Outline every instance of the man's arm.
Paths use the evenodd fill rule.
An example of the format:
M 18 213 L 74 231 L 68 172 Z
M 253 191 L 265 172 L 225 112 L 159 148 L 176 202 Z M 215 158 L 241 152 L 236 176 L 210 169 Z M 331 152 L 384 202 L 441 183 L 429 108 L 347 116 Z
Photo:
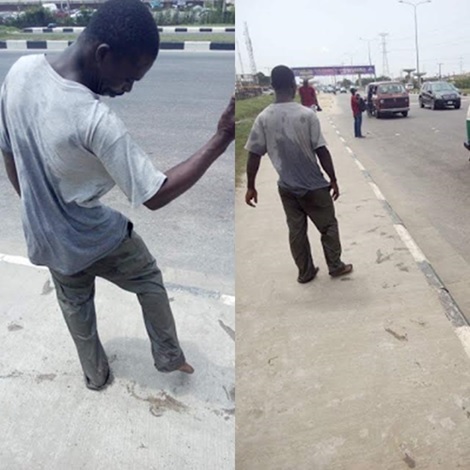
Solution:
M 340 195 L 335 173 L 333 162 L 329 151 L 326 146 L 321 146 L 315 150 L 321 165 L 323 169 L 329 177 L 330 181 L 330 185 L 333 192 L 332 194 L 333 200 L 337 200 Z
M 156 210 L 164 206 L 188 190 L 200 179 L 215 160 L 224 153 L 227 148 L 234 139 L 235 131 L 234 115 L 235 109 L 235 101 L 233 97 L 228 106 L 220 118 L 215 135 L 201 148 L 188 159 L 165 172 L 167 179 L 154 196 L 144 203 L 146 207 L 152 210 Z
M 2 151 L 6 170 L 8 178 L 18 195 L 21 197 L 21 193 L 16 167 L 13 156 L 14 155 L 8 152 Z
M 255 188 L 255 182 L 257 173 L 260 165 L 261 155 L 258 155 L 250 151 L 249 153 L 247 164 L 247 190 L 245 200 L 248 205 L 252 207 L 256 207 L 254 203 L 258 202 L 257 196 L 257 192 Z

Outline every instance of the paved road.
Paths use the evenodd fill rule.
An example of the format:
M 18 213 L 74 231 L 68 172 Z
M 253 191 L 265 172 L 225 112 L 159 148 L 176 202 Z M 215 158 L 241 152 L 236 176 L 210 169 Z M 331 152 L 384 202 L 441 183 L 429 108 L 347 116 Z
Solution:
M 122 98 L 106 99 L 122 118 L 139 143 L 151 156 L 159 169 L 166 170 L 189 156 L 211 136 L 220 114 L 227 103 L 234 88 L 234 57 L 232 53 L 222 52 L 202 53 L 166 52 L 161 53 L 154 66 L 142 82 L 138 83 L 131 94 Z M 205 287 L 231 294 L 233 290 L 234 260 L 233 238 L 234 224 L 234 182 L 233 145 L 191 191 L 165 208 L 153 213 L 144 208 L 133 210 L 119 190 L 115 189 L 105 198 L 106 202 L 129 216 L 135 222 L 136 230 L 144 237 L 163 270 L 178 272 L 182 282 L 191 285 L 198 282 L 195 278 L 204 278 Z M 26 255 L 20 221 L 19 205 L 2 169 L 0 173 L 0 188 L 2 195 L 0 202 L 0 215 L 3 230 L 0 239 L 0 253 Z M 5 52 L 0 54 L 0 80 L 4 77 L 11 65 L 22 53 Z
M 420 109 L 416 96 L 411 96 L 411 111 L 408 118 L 401 117 L 380 119 L 364 117 L 363 126 L 367 139 L 357 140 L 352 137 L 352 122 L 348 95 L 338 95 L 333 112 L 335 121 L 351 147 L 372 175 L 387 199 L 400 216 L 470 320 L 470 303 L 466 285 L 470 270 L 470 223 L 467 218 L 470 201 L 470 170 L 469 153 L 462 146 L 465 136 L 465 115 L 470 101 L 465 97 L 460 110 L 440 110 Z

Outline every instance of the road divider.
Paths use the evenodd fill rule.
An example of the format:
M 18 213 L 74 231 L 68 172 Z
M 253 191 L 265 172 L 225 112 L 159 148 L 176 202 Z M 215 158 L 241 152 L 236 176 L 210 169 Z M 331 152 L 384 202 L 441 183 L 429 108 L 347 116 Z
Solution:
M 235 27 L 186 27 L 166 26 L 164 27 L 159 27 L 158 29 L 160 33 L 235 33 Z M 52 28 L 42 27 L 31 27 L 21 30 L 25 33 L 32 33 L 36 34 L 49 33 L 61 33 L 59 34 L 67 33 L 80 34 L 86 27 L 56 27 Z
M 5 41 L 0 41 L 0 50 L 63 50 L 74 42 L 73 41 L 61 40 L 7 40 Z M 167 42 L 160 43 L 160 50 L 179 50 L 195 52 L 218 51 L 235 51 L 235 44 L 231 43 L 225 43 L 206 41 L 185 41 L 183 42 Z

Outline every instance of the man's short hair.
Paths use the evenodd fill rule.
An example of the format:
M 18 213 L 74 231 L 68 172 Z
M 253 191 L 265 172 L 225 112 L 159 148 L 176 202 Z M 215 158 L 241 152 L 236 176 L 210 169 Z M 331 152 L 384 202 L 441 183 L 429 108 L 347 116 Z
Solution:
M 159 49 L 159 35 L 156 23 L 148 7 L 141 0 L 109 0 L 101 5 L 90 21 L 83 34 L 86 38 L 108 44 L 113 52 L 119 57 L 130 57 L 135 56 L 136 59 L 146 54 L 156 59 Z
M 358 89 L 352 88 L 350 90 L 351 94 L 355 94 L 357 90 Z
M 280 65 L 273 68 L 271 74 L 271 84 L 274 90 L 278 91 L 287 90 L 291 89 L 293 84 L 295 85 L 295 77 L 293 72 L 288 66 Z

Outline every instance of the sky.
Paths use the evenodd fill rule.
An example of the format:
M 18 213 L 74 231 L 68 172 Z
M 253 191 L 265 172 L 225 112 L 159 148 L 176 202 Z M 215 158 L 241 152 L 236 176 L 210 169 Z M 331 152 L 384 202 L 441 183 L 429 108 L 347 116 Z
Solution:
M 292 67 L 347 65 L 369 65 L 369 45 L 372 64 L 376 66 L 376 74 L 381 76 L 387 65 L 392 77 L 400 77 L 403 69 L 416 67 L 414 7 L 392 0 L 236 0 L 236 73 L 250 73 L 251 69 L 245 33 L 245 22 L 251 40 L 256 70 L 268 75 L 274 66 L 282 64 Z M 421 71 L 430 77 L 438 74 L 440 65 L 442 75 L 470 72 L 470 0 L 433 0 L 417 6 L 419 63 Z M 385 33 L 387 60 L 385 64 L 381 33 Z M 411 3 L 419 3 L 414 0 L 407 0 Z

